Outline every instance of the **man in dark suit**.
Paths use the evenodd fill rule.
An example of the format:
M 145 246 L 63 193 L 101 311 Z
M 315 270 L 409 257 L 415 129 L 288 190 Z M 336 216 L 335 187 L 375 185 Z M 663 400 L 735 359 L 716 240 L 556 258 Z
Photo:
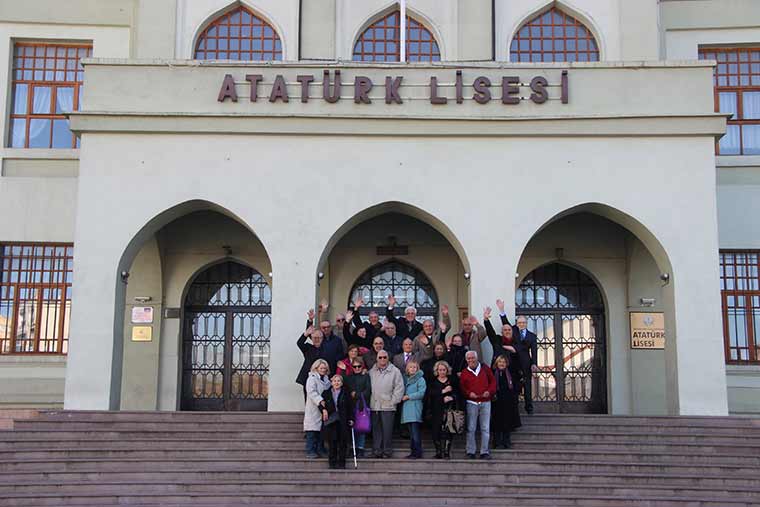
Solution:
M 386 318 L 391 322 L 395 324 L 397 333 L 402 339 L 409 338 L 413 340 L 423 331 L 423 327 L 421 323 L 416 320 L 416 309 L 410 306 L 405 309 L 404 317 L 395 318 L 394 313 L 394 307 L 396 303 L 395 297 L 392 295 L 388 295 L 388 301 L 389 305 L 386 311 Z
M 512 334 L 520 362 L 520 368 L 524 386 L 525 411 L 529 414 L 533 414 L 532 391 L 532 374 L 538 372 L 537 361 L 537 335 L 527 329 L 527 318 L 519 315 L 516 319 L 516 325 L 512 326 L 513 332 Z M 504 302 L 498 299 L 496 303 L 499 310 L 501 319 L 503 325 L 511 325 L 506 315 L 504 308 Z

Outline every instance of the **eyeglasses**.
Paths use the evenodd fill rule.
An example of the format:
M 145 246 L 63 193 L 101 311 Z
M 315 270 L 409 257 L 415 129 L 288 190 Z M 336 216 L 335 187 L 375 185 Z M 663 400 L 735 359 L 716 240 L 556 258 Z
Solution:
M 353 369 L 361 369 L 362 367 L 362 365 L 353 365 Z
M 377 359 L 388 359 L 388 356 L 378 356 Z
M 343 322 L 346 320 L 342 318 L 339 318 L 335 320 L 338 322 Z

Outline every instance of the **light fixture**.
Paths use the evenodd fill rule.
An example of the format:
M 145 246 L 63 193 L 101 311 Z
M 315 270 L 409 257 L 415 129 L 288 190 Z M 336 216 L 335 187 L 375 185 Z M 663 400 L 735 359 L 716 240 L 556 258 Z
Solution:
M 273 273 L 271 272 L 268 273 L 269 278 L 272 278 L 273 277 Z
M 463 274 L 465 280 L 470 280 L 470 274 L 469 272 L 465 272 L 464 275 Z
M 652 307 L 656 304 L 656 299 L 654 298 L 640 298 L 640 304 L 645 307 Z
M 146 303 L 152 301 L 152 297 L 150 296 L 135 296 L 134 299 L 135 302 L 142 303 Z
M 663 283 L 663 286 L 665 286 L 669 284 L 670 278 L 670 274 L 668 273 L 663 273 L 660 275 L 660 279 Z
M 123 271 L 120 273 L 121 281 L 125 284 L 129 283 L 128 282 L 128 277 L 129 279 L 130 273 L 127 271 Z
M 317 284 L 320 285 L 321 285 L 321 281 L 323 280 L 324 276 L 325 276 L 323 272 L 318 272 L 317 279 Z

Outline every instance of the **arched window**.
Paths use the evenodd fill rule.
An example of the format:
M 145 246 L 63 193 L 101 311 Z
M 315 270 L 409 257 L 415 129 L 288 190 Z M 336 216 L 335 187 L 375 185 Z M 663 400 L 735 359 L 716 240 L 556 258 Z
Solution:
M 359 297 L 363 298 L 364 304 L 360 309 L 360 315 L 365 321 L 370 312 L 374 311 L 378 313 L 382 319 L 386 312 L 388 296 L 392 294 L 396 297 L 396 306 L 403 309 L 408 306 L 414 306 L 417 310 L 417 319 L 421 321 L 430 318 L 437 319 L 439 303 L 436 291 L 430 281 L 423 273 L 411 266 L 397 261 L 390 261 L 373 267 L 366 271 L 357 279 L 352 288 L 349 302 L 349 306 Z
M 355 43 L 353 57 L 353 61 L 378 62 L 400 62 L 400 10 L 395 10 L 371 25 L 363 32 Z M 438 44 L 430 31 L 417 21 L 407 15 L 406 32 L 406 46 L 407 62 L 421 62 L 440 61 L 440 52 Z
M 195 49 L 194 58 L 200 60 L 218 60 L 263 61 L 282 60 L 282 43 L 277 33 L 271 25 L 244 6 L 240 6 L 221 15 L 205 28 L 198 38 Z
M 537 16 L 524 24 L 517 32 L 512 41 L 510 49 L 510 62 L 550 62 L 599 61 L 599 52 L 598 45 L 591 31 L 579 21 L 554 7 L 549 10 Z

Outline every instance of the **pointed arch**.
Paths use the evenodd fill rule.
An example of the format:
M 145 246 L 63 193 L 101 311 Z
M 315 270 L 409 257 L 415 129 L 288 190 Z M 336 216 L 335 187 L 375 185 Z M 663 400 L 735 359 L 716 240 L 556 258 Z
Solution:
M 375 14 L 366 21 L 353 39 L 352 52 L 353 61 L 378 62 L 400 62 L 400 9 L 398 3 L 394 3 Z M 440 37 L 432 27 L 432 22 L 416 12 L 407 9 L 406 40 L 407 62 L 424 62 L 441 61 L 443 52 L 441 48 Z
M 588 17 L 558 1 L 552 1 L 527 15 L 514 31 L 509 46 L 509 57 L 511 62 L 553 62 L 600 61 L 602 56 L 602 47 L 599 32 Z
M 268 61 L 278 61 L 283 60 L 283 43 L 279 33 L 272 22 L 263 15 L 256 12 L 243 2 L 237 1 L 209 17 L 201 26 L 197 32 L 193 45 L 193 59 L 204 60 Z

